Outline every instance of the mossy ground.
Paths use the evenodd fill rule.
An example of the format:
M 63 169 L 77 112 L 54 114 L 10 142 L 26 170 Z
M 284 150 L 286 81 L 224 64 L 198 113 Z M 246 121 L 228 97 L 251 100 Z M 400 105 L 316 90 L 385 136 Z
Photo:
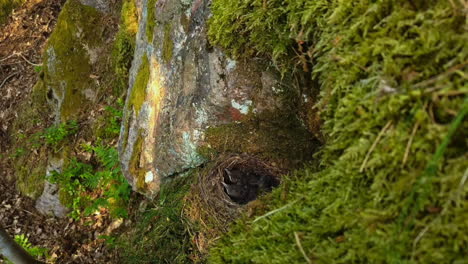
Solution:
M 151 201 L 139 199 L 134 200 L 140 204 L 132 206 L 137 209 L 132 216 L 132 221 L 134 225 L 121 234 L 115 242 L 120 256 L 120 263 L 173 263 L 177 264 L 186 263 L 192 263 L 196 258 L 195 247 L 192 243 L 191 238 L 195 228 L 183 214 L 184 198 L 189 190 L 189 187 L 198 171 L 193 170 L 178 178 L 169 180 L 161 185 L 161 189 L 157 197 Z
M 464 102 L 467 92 L 466 71 L 468 55 L 466 13 L 461 12 L 461 3 L 446 1 L 311 1 L 307 0 L 275 1 L 232 1 L 218 0 L 213 2 L 210 34 L 214 43 L 222 46 L 235 57 L 244 54 L 260 54 L 272 58 L 283 72 L 289 72 L 298 67 L 310 73 L 309 77 L 320 84 L 319 102 L 315 107 L 321 115 L 326 142 L 321 151 L 313 157 L 318 161 L 318 166 L 309 166 L 290 175 L 288 187 L 284 185 L 265 198 L 266 208 L 264 212 L 276 212 L 255 222 L 255 216 L 244 216 L 210 252 L 209 263 L 301 263 L 307 261 L 318 263 L 463 263 L 468 243 L 466 215 L 468 204 L 466 197 L 468 190 L 462 182 L 467 168 L 467 119 L 462 117 L 454 133 L 449 133 L 453 119 L 468 107 Z

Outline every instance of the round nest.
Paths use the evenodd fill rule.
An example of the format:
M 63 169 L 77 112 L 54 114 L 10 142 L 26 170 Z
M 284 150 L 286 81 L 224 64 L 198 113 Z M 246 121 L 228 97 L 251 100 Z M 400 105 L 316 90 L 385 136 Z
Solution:
M 206 170 L 200 176 L 197 188 L 201 199 L 204 204 L 203 207 L 211 212 L 212 216 L 221 222 L 228 223 L 237 216 L 240 208 L 249 202 L 254 200 L 263 193 L 268 192 L 280 184 L 280 180 L 281 170 L 257 158 L 245 154 L 239 155 L 232 154 L 220 157 L 214 165 Z

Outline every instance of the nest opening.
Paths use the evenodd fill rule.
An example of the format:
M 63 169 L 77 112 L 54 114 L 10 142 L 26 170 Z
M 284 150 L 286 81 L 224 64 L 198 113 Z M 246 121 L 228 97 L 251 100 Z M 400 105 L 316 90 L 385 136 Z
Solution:
M 199 171 L 197 184 L 192 185 L 191 195 L 186 198 L 189 202 L 187 207 L 184 210 L 186 215 L 191 219 L 200 223 L 204 231 L 200 231 L 195 238 L 198 250 L 206 253 L 207 245 L 222 233 L 227 232 L 230 223 L 238 217 L 241 212 L 250 212 L 254 210 L 263 208 L 261 202 L 256 203 L 255 200 L 264 193 L 268 192 L 279 185 L 281 181 L 280 177 L 286 173 L 285 169 L 280 169 L 273 164 L 252 156 L 245 154 L 225 154 Z
M 200 179 L 198 187 L 202 200 L 204 200 L 206 206 L 216 212 L 217 216 L 221 218 L 230 219 L 236 216 L 240 207 L 256 199 L 262 194 L 271 191 L 280 184 L 280 177 L 284 172 L 276 167 L 255 157 L 244 154 L 234 154 L 220 157 L 216 163 L 207 170 L 200 174 Z
M 260 166 L 259 168 L 257 164 L 245 163 L 241 163 L 225 168 L 222 172 L 222 177 L 220 177 L 221 184 L 223 187 L 225 194 L 234 202 L 241 205 L 247 204 L 249 202 L 257 199 L 260 194 L 265 192 L 269 192 L 280 183 L 276 176 L 271 173 Z

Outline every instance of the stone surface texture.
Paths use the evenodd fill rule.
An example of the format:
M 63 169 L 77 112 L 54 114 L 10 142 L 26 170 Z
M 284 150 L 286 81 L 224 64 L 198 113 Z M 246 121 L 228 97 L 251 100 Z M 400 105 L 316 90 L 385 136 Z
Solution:
M 280 101 L 275 94 L 280 88 L 279 76 L 254 58 L 248 61 L 236 61 L 227 57 L 218 49 L 211 47 L 207 38 L 207 21 L 210 17 L 209 0 L 161 0 L 157 1 L 141 0 L 137 2 L 140 19 L 136 42 L 137 46 L 130 74 L 129 86 L 120 139 L 119 150 L 124 174 L 135 189 L 150 196 L 158 193 L 161 181 L 202 164 L 204 160 L 196 149 L 204 143 L 204 136 L 207 128 L 241 120 L 250 114 L 276 109 L 280 106 Z M 142 105 L 136 105 L 133 99 L 139 96 L 138 76 L 146 59 L 149 64 L 149 81 L 143 86 L 144 98 Z M 151 3 L 155 4 L 154 8 L 150 7 Z
M 69 209 L 62 205 L 59 198 L 59 189 L 57 185 L 46 181 L 42 195 L 36 200 L 36 209 L 43 214 L 49 215 L 53 215 L 61 218 L 66 216 L 69 211 Z M 63 165 L 63 159 L 57 159 L 51 158 L 48 165 L 46 175 L 48 177 L 55 172 L 60 173 L 62 169 Z

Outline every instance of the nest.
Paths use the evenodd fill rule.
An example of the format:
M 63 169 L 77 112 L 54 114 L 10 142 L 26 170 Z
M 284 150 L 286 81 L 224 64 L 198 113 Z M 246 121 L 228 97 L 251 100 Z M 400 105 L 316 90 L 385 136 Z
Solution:
M 226 224 L 230 222 L 239 215 L 239 210 L 242 206 L 250 201 L 255 199 L 264 192 L 269 191 L 280 184 L 280 176 L 282 171 L 257 158 L 245 154 L 237 155 L 231 155 L 220 157 L 214 165 L 201 173 L 197 187 L 201 204 L 211 215 L 220 224 Z M 246 184 L 245 188 L 251 188 L 250 183 L 255 176 L 257 180 L 262 178 L 261 188 L 250 190 L 251 194 L 256 191 L 255 196 L 243 197 L 234 197 L 228 194 L 226 186 L 230 187 L 229 171 L 237 171 L 238 173 L 236 181 L 240 184 Z

